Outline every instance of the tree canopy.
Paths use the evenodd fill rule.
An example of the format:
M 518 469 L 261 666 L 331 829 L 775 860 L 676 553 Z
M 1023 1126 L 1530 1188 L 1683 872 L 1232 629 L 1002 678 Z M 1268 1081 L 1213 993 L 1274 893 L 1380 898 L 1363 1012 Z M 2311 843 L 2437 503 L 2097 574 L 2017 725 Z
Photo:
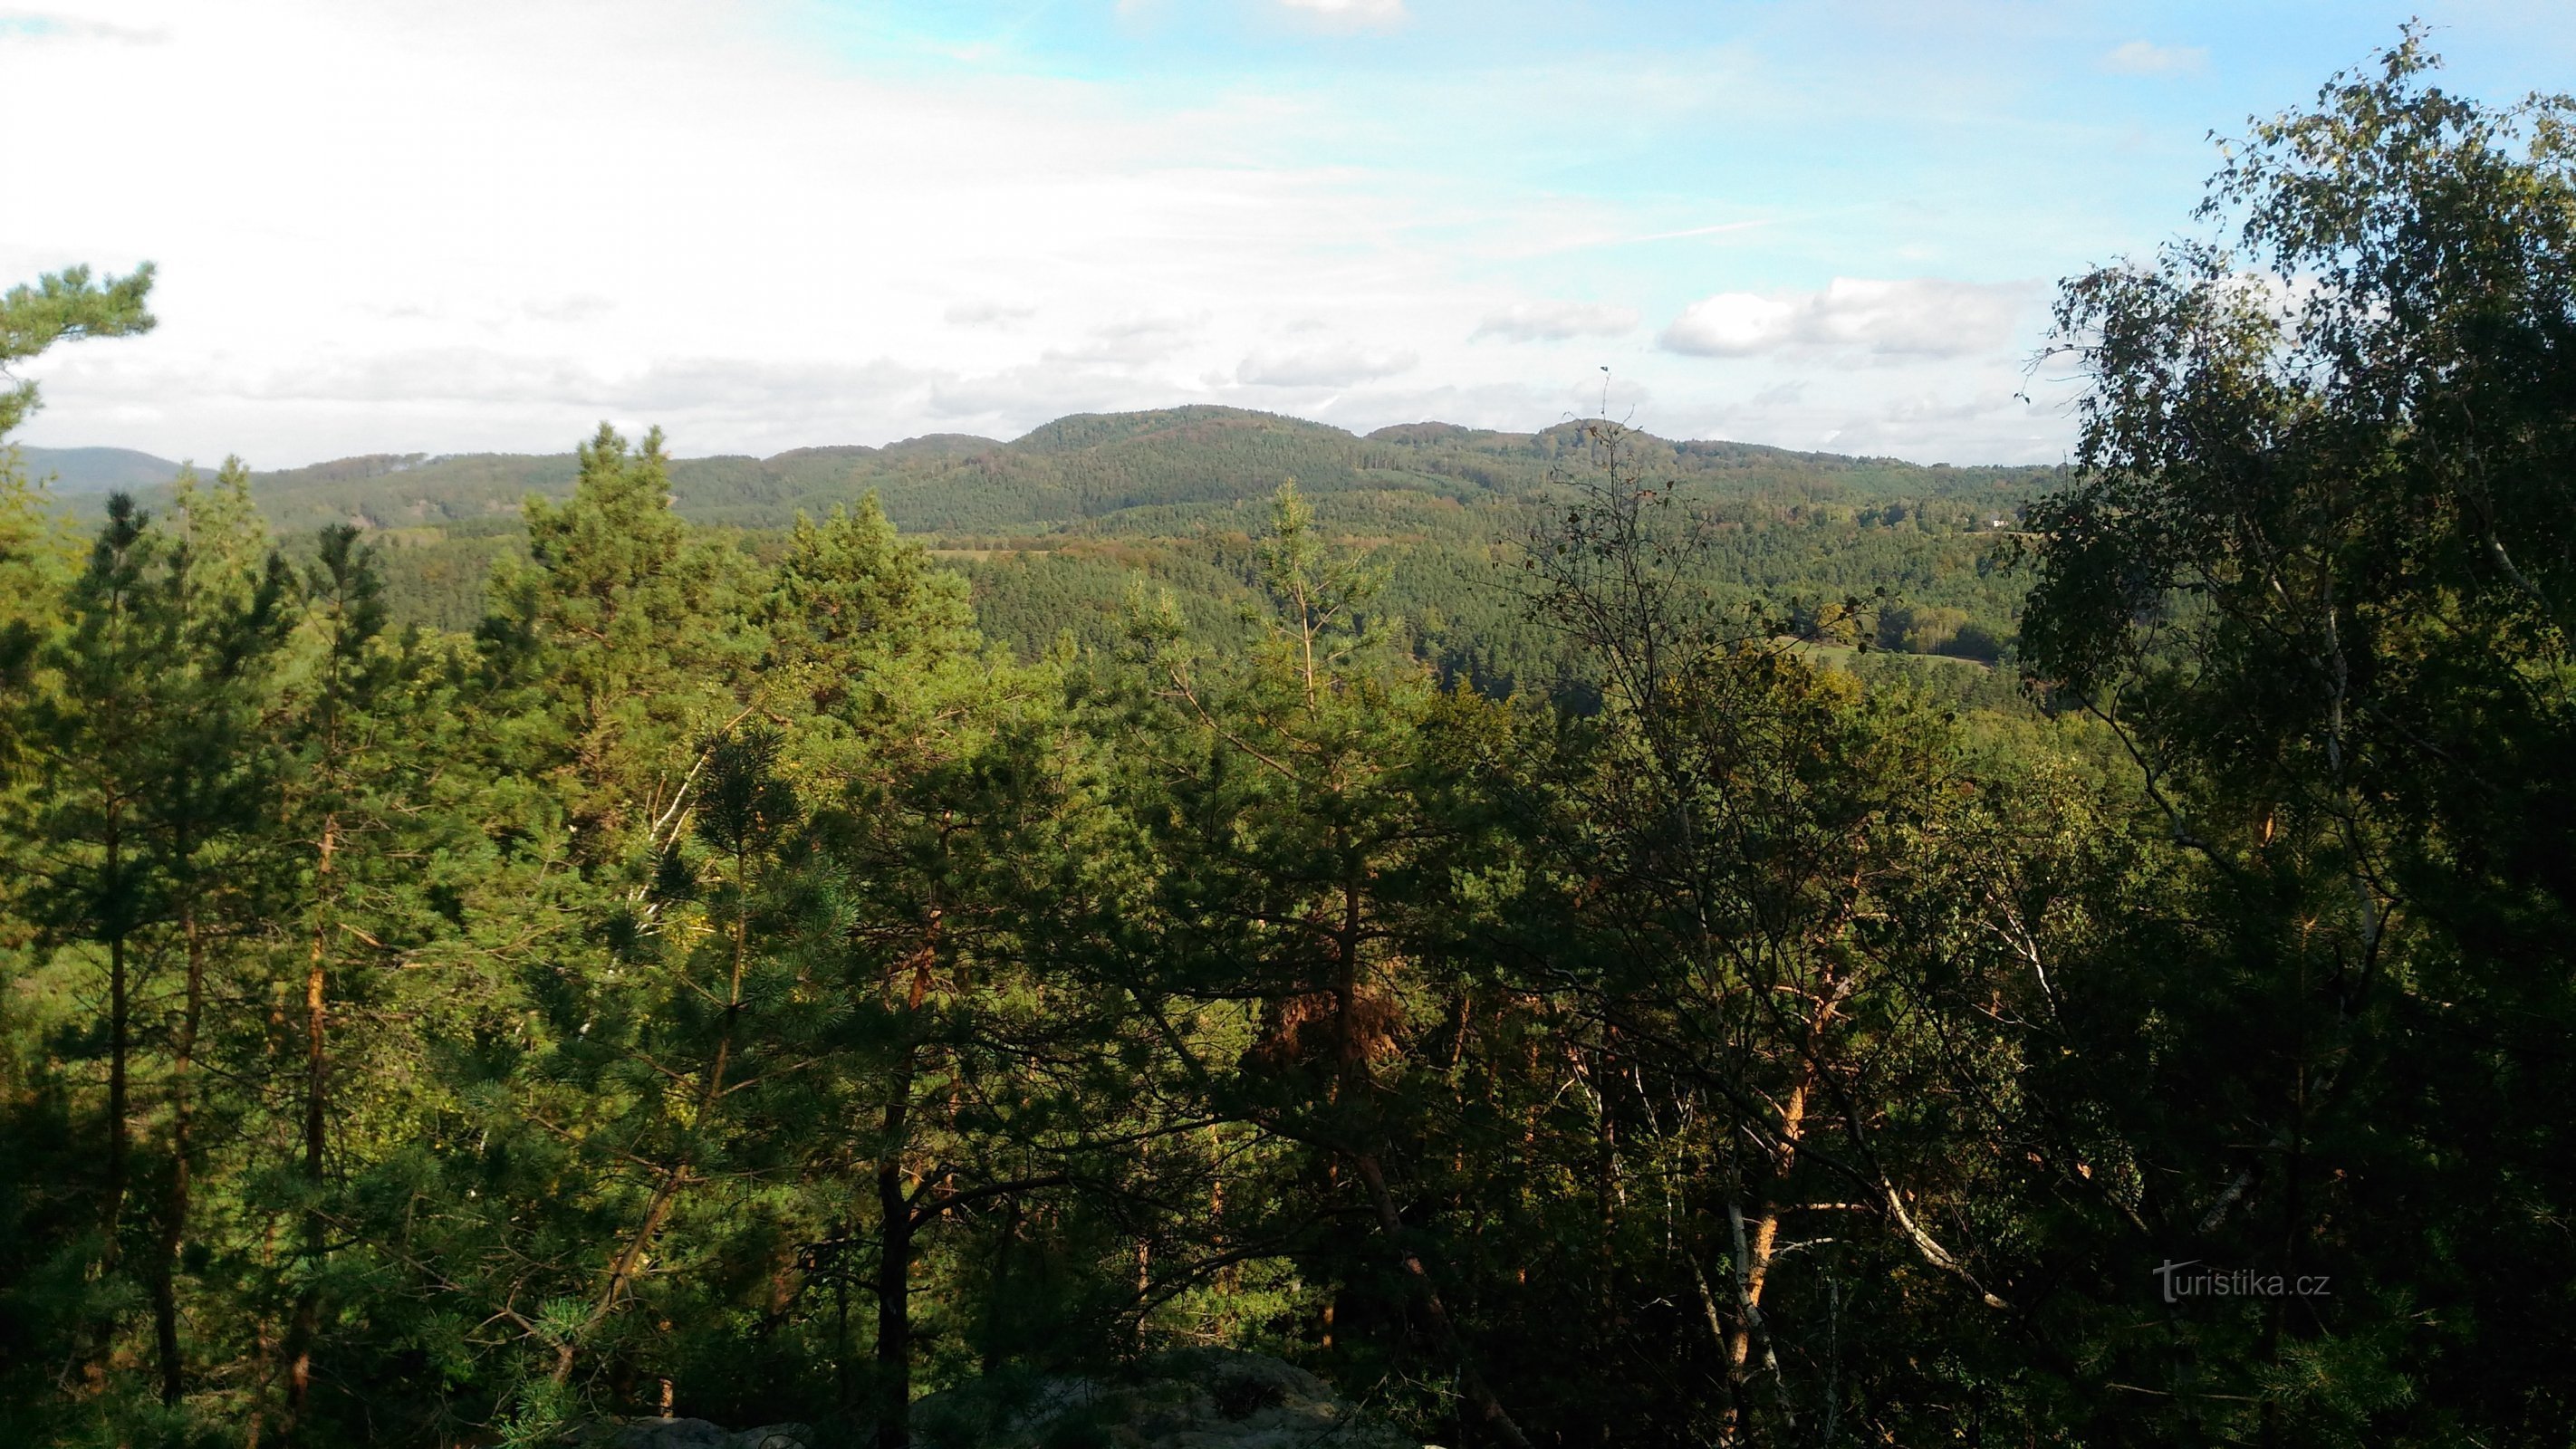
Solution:
M 0 572 L 0 1424 L 15 1441 L 72 1445 L 537 1445 L 659 1413 L 808 1426 L 816 1446 L 978 1443 L 925 1395 L 971 1381 L 1021 1405 L 1184 1346 L 1276 1353 L 1438 1443 L 2563 1445 L 2574 1412 L 2576 1145 L 2569 1140 L 2576 830 L 2568 641 L 2576 212 L 2565 100 L 2494 109 L 2444 91 L 2417 35 L 2232 148 L 2201 216 L 2213 234 L 2066 283 L 2054 343 L 2088 382 L 2071 469 L 1835 493 L 1823 462 L 1665 444 L 1598 419 L 1518 440 L 1415 428 L 1362 439 L 1219 411 L 1065 420 L 1009 449 L 918 439 L 903 488 L 984 475 L 992 520 L 1046 521 L 1046 542 L 904 532 L 897 486 L 770 518 L 688 516 L 664 438 L 599 429 L 424 609 L 401 530 L 347 520 L 274 533 L 278 496 L 239 464 L 86 514 L 80 547 L 13 473 Z M 77 269 L 7 295 L 0 358 L 147 327 L 148 268 L 101 285 Z M 1077 1416 L 1050 1443 L 1115 1437 Z

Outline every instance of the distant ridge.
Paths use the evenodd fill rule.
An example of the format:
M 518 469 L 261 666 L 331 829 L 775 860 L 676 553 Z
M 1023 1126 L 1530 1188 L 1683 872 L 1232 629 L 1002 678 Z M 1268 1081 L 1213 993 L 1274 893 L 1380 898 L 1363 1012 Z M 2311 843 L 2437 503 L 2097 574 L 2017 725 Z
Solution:
M 167 485 L 177 474 L 181 465 L 137 450 L 111 447 L 50 448 L 21 447 L 26 470 L 32 480 L 48 480 L 55 491 L 65 494 L 87 494 Z
M 701 523 L 769 530 L 873 492 L 906 531 L 978 536 L 1183 534 L 1255 526 L 1260 503 L 1286 478 L 1315 498 L 1401 495 L 1462 505 L 1525 505 L 1587 454 L 1586 420 L 1570 420 L 1528 433 L 1477 429 L 1427 419 L 1360 434 L 1309 420 L 1222 406 L 1196 405 L 1140 412 L 1068 415 L 1009 440 L 938 433 L 883 444 L 801 447 L 763 458 L 732 454 L 675 458 L 670 481 L 679 512 Z M 372 454 L 253 474 L 253 495 L 273 525 L 295 534 L 342 520 L 373 529 L 492 535 L 515 532 L 527 496 L 568 496 L 578 470 L 570 451 L 550 454 Z M 1889 498 L 2019 498 L 2052 469 L 2021 467 L 1922 467 L 1890 458 L 1841 456 L 1729 441 L 1673 441 L 1631 431 L 1629 460 L 1641 470 L 1734 496 L 1767 495 L 1850 506 Z M 175 465 L 129 449 L 27 450 L 33 471 L 58 470 L 66 496 L 133 486 L 152 504 L 162 501 Z
M 1571 419 L 1531 432 L 1475 429 L 1428 419 L 1357 434 L 1328 424 L 1241 409 L 1193 406 L 1141 413 L 1068 415 L 1009 440 L 950 433 L 889 442 L 673 458 L 668 491 L 679 515 L 764 555 L 800 513 L 817 519 L 873 493 L 895 524 L 969 579 L 985 636 L 1029 656 L 1049 649 L 1069 630 L 1084 647 L 1111 648 L 1126 638 L 1128 600 L 1139 578 L 1170 589 L 1205 639 L 1241 641 L 1244 606 L 1256 597 L 1251 539 L 1267 530 L 1274 491 L 1293 479 L 1328 537 L 1384 553 L 1388 617 L 1408 619 L 1420 656 L 1483 687 L 1570 677 L 1562 641 L 1523 617 L 1513 546 L 1570 500 L 1564 484 L 1594 466 L 1593 422 Z M 1710 578 L 1734 601 L 1842 598 L 1886 590 L 1904 601 L 1881 643 L 1976 683 L 2009 643 L 2018 582 L 1986 568 L 1998 526 L 2063 474 L 2046 466 L 1928 466 L 1719 440 L 1669 440 L 1630 430 L 1620 455 L 1639 475 L 1678 486 L 1709 511 Z M 573 492 L 578 458 L 565 453 L 373 453 L 250 474 L 251 496 L 289 554 L 309 555 L 318 527 L 352 523 L 374 535 L 396 621 L 467 632 L 484 618 L 492 569 L 526 550 L 525 501 Z M 174 465 L 130 449 L 31 450 L 33 462 L 79 480 L 59 500 L 94 526 L 109 487 L 130 486 L 147 508 L 166 509 Z

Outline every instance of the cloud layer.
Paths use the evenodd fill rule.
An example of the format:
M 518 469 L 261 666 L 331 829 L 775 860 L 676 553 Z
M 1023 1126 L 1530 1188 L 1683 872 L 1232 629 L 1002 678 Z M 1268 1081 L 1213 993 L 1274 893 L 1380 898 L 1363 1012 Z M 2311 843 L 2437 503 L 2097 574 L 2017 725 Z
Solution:
M 1311 17 L 1318 23 L 1335 28 L 1363 29 L 1392 27 L 1408 18 L 1404 0 L 1277 0 L 1284 9 Z
M 0 95 L 77 143 L 21 149 L 0 220 L 0 285 L 73 263 L 162 265 L 156 334 L 64 348 L 37 368 L 49 401 L 27 440 L 289 464 L 351 452 L 561 449 L 603 419 L 666 425 L 682 451 L 751 451 L 958 430 L 1010 436 L 1067 411 L 1219 403 L 1292 412 L 1356 428 L 1432 419 L 1537 429 L 1609 404 L 1654 431 L 1974 462 L 2062 457 L 2068 419 L 2014 398 L 2043 317 L 2036 283 L 2170 232 L 2200 182 L 2208 126 L 2296 100 L 2224 93 L 2238 53 L 2206 84 L 2105 85 L 2102 69 L 2211 75 L 2192 24 L 2160 15 L 2157 44 L 2074 25 L 2042 55 L 1983 12 L 1881 6 L 1887 56 L 1797 6 L 1767 29 L 1669 0 L 1631 27 L 1581 25 L 1579 0 L 1478 7 L 1385 0 L 1169 0 L 1120 6 L 895 6 L 682 0 L 32 0 L 45 13 L 0 12 Z M 2153 128 L 2111 107 L 2206 103 L 2226 113 Z M 2167 150 L 2106 150 L 2109 129 L 2181 138 Z
M 1801 352 L 1837 352 L 1883 358 L 1958 358 L 1991 353 L 2009 344 L 2035 290 L 2026 284 L 1986 285 L 1932 279 L 1886 280 L 1837 278 L 1821 291 L 1798 293 L 1723 292 L 1691 303 L 1659 336 L 1665 349 L 1694 356 L 1742 358 Z
M 1419 360 L 1417 354 L 1404 350 L 1378 352 L 1350 346 L 1336 346 L 1292 351 L 1260 351 L 1246 357 L 1235 369 L 1235 380 L 1246 385 L 1295 389 L 1316 388 L 1340 388 L 1397 375 L 1413 368 Z
M 2206 48 L 2189 46 L 2162 46 L 2143 40 L 2131 40 L 2114 48 L 2103 57 L 2102 68 L 2118 74 L 2162 76 L 2201 72 L 2207 68 L 2209 54 Z
M 1633 329 L 1641 316 L 1635 308 L 1589 303 L 1553 301 L 1516 303 L 1483 316 L 1471 337 L 1476 338 L 1492 337 L 1518 341 L 1558 341 L 1587 336 L 1617 336 Z
M 157 44 L 167 39 L 167 32 L 154 28 L 137 28 L 78 17 L 36 12 L 0 11 L 0 36 L 38 40 L 105 41 L 128 44 Z

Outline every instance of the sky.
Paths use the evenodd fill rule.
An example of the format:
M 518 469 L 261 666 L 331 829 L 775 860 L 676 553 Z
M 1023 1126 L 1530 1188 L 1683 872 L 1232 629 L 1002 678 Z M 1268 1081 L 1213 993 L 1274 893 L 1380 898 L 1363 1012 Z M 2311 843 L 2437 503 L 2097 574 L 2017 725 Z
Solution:
M 664 427 L 682 457 L 967 432 L 1008 439 L 1063 414 L 1217 402 L 1365 429 L 1428 419 L 1524 431 L 1604 410 L 1656 433 L 1955 463 L 2059 461 L 2069 448 L 2071 380 L 2034 364 L 2057 279 L 2185 235 L 2220 139 L 2305 101 L 2422 16 L 2454 88 L 2498 102 L 2576 84 L 2576 8 L 2557 0 L 2163 0 L 939 0 L 40 0 L 0 8 L 0 284 L 75 264 L 159 266 L 153 335 L 64 346 L 28 367 L 47 403 L 18 440 L 285 467 L 359 453 L 562 452 L 601 422 Z

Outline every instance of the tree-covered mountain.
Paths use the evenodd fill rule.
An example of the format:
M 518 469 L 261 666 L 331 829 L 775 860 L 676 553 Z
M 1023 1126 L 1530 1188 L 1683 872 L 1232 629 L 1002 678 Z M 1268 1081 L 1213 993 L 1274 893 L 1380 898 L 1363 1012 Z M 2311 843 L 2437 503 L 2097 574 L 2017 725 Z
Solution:
M 180 465 L 137 450 L 111 447 L 51 448 L 22 447 L 22 460 L 30 476 L 65 494 L 102 494 L 115 490 L 144 490 L 167 485 Z
M 1070 415 L 1008 443 L 964 435 L 932 435 L 887 445 L 804 448 L 761 459 L 732 455 L 675 459 L 669 467 L 675 506 L 694 521 L 754 529 L 784 528 L 799 510 L 815 513 L 875 490 L 892 520 L 908 532 L 943 535 L 1028 535 L 1080 530 L 1114 536 L 1161 532 L 1262 500 L 1287 477 L 1317 501 L 1347 493 L 1400 493 L 1460 503 L 1531 498 L 1584 447 L 1580 422 L 1523 435 L 1428 423 L 1385 428 L 1363 436 L 1307 420 L 1225 407 L 1193 406 L 1151 412 Z M 294 532 L 344 520 L 375 529 L 476 524 L 515 516 L 525 496 L 567 497 L 576 478 L 572 455 L 372 455 L 252 475 L 252 494 L 273 526 Z M 1729 442 L 1670 442 L 1634 433 L 1640 466 L 1726 494 L 1863 506 L 1917 499 L 2010 507 L 2051 475 L 2049 469 L 1930 467 Z
M 1423 659 L 1497 690 L 1531 678 L 1555 688 L 1567 677 L 1564 654 L 1518 608 L 1515 545 L 1563 501 L 1565 479 L 1593 446 L 1579 421 L 1526 435 L 1423 422 L 1357 435 L 1321 423 L 1238 409 L 1196 406 L 1150 412 L 1064 417 L 1012 442 L 941 434 L 882 447 L 803 448 L 765 459 L 731 456 L 672 460 L 668 482 L 680 517 L 735 531 L 749 550 L 773 549 L 793 521 L 875 494 L 891 520 L 970 578 L 986 633 L 1033 657 L 1066 632 L 1094 648 L 1117 639 L 1135 583 L 1175 591 L 1203 630 L 1233 631 L 1257 581 L 1250 537 L 1264 526 L 1272 492 L 1293 480 L 1335 540 L 1375 551 L 1390 579 L 1381 601 Z M 2008 646 L 2015 586 L 1991 567 L 2001 527 L 2055 475 L 2049 468 L 1935 466 L 1622 432 L 1630 465 L 1672 483 L 1709 524 L 1708 584 L 1736 604 L 1790 610 L 1852 596 L 1881 602 L 1869 628 L 1889 649 L 1992 663 Z M 481 616 L 483 583 L 497 559 L 524 550 L 523 501 L 567 496 L 577 475 L 571 455 L 375 455 L 250 476 L 251 495 L 272 527 L 287 535 L 350 522 L 387 545 L 388 598 L 396 620 L 463 630 Z M 1984 687 L 1970 677 L 1934 673 L 1948 687 Z

